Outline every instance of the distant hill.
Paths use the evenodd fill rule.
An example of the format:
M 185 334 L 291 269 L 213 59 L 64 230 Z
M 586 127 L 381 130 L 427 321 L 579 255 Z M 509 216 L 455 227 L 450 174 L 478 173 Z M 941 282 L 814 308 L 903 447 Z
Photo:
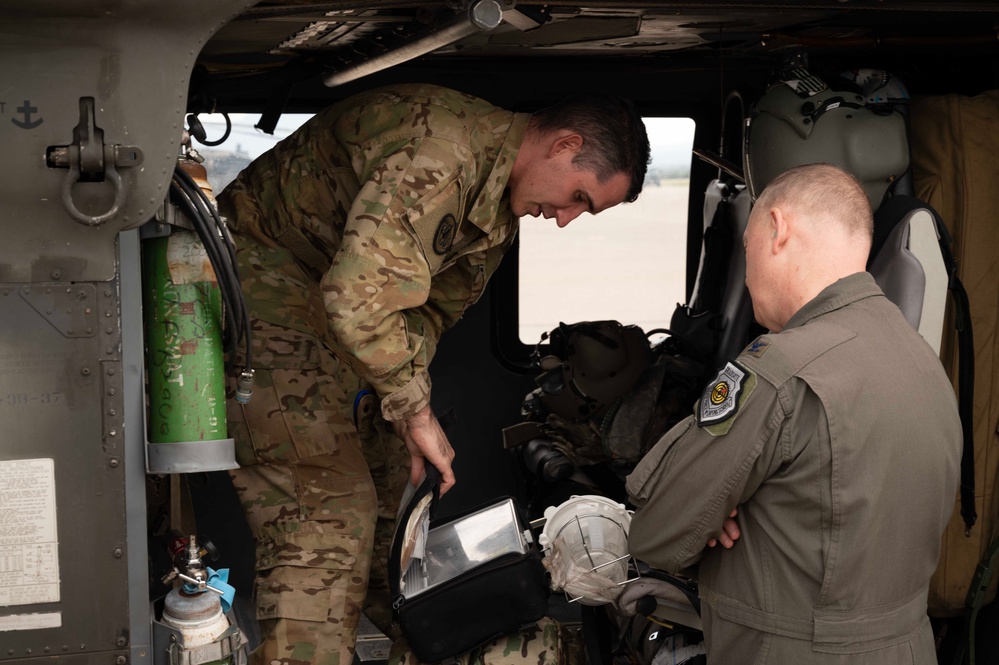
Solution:
M 690 170 L 689 164 L 669 166 L 658 166 L 654 165 L 648 169 L 644 184 L 658 186 L 661 182 L 665 180 L 684 179 L 689 178 Z

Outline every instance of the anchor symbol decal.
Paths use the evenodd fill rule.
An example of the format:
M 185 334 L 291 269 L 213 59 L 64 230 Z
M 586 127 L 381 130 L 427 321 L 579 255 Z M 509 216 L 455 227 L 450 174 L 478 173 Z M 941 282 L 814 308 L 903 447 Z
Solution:
M 38 108 L 31 105 L 29 100 L 25 100 L 23 105 L 17 108 L 17 112 L 23 115 L 24 119 L 23 121 L 13 117 L 11 120 L 14 124 L 23 129 L 32 129 L 42 124 L 43 119 L 39 118 L 33 121 L 31 115 L 38 112 Z

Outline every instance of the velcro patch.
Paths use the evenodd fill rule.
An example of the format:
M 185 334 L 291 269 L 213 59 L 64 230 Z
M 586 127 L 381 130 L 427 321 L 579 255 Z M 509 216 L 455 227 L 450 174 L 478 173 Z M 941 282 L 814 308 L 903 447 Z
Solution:
M 700 398 L 697 416 L 698 426 L 706 427 L 723 422 L 735 415 L 740 406 L 739 397 L 748 374 L 746 370 L 734 362 L 728 362 L 725 366 L 708 385 Z
M 433 240 L 433 249 L 436 254 L 441 255 L 446 254 L 451 247 L 458 227 L 455 218 L 452 214 L 447 214 L 441 220 L 436 230 Z
M 770 342 L 762 338 L 758 338 L 753 342 L 750 345 L 745 351 L 746 354 L 757 358 L 762 356 L 770 346 Z

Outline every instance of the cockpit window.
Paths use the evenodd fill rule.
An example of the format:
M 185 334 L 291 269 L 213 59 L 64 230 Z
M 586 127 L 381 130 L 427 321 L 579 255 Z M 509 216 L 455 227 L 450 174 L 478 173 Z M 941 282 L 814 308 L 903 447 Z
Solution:
M 519 232 L 519 267 L 518 306 L 520 343 L 534 346 L 543 332 L 552 330 L 560 322 L 613 319 L 648 330 L 667 327 L 676 304 L 685 300 L 685 263 L 690 167 L 695 125 L 691 118 L 645 118 L 652 150 L 652 162 L 639 200 L 617 206 L 595 216 L 585 212 L 561 230 L 552 219 L 522 217 Z

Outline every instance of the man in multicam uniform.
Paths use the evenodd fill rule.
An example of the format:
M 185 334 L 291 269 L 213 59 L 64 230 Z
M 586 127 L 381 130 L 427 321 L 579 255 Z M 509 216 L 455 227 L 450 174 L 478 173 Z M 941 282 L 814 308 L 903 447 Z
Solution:
M 251 319 L 255 389 L 249 405 L 228 401 L 228 419 L 241 468 L 231 473 L 257 543 L 257 609 L 264 641 L 253 657 L 255 663 L 349 665 L 371 570 L 372 586 L 384 589 L 384 559 L 399 498 L 407 480 L 418 481 L 427 462 L 441 471 L 443 492 L 456 482 L 451 467 L 454 452 L 431 410 L 428 368 L 440 337 L 480 295 L 514 237 L 520 215 L 544 215 L 563 227 L 584 211 L 594 213 L 638 197 L 650 154 L 644 126 L 629 103 L 602 95 L 578 97 L 532 115 L 504 111 L 474 97 L 435 86 L 403 85 L 357 95 L 328 108 L 247 168 L 218 198 L 236 240 L 238 264 Z M 371 616 L 385 630 L 387 617 L 371 609 Z

